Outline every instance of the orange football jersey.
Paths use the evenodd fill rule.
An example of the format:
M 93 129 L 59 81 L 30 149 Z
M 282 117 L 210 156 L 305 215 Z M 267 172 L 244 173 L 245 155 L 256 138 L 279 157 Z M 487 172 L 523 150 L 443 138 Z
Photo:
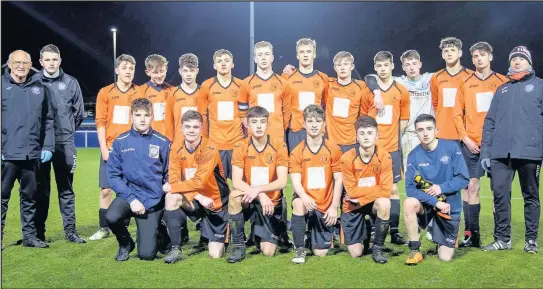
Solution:
M 172 88 L 172 92 L 169 96 L 167 100 L 166 109 L 166 136 L 173 142 L 176 137 L 182 137 L 181 126 L 181 122 L 182 116 L 186 111 L 193 110 L 197 110 L 197 102 L 200 95 L 200 86 L 197 86 L 196 90 L 191 93 L 188 93 L 181 88 L 181 84 L 178 87 Z M 202 131 L 206 130 L 206 128 L 202 126 Z M 198 111 L 201 113 L 203 111 Z
M 161 134 L 167 137 L 166 130 L 166 124 L 165 120 L 166 104 L 168 97 L 171 92 L 172 86 L 166 83 L 162 85 L 155 85 L 148 81 L 148 82 L 138 87 L 138 92 L 140 96 L 147 99 L 151 101 L 153 105 L 153 114 L 154 118 L 151 126 L 155 130 Z

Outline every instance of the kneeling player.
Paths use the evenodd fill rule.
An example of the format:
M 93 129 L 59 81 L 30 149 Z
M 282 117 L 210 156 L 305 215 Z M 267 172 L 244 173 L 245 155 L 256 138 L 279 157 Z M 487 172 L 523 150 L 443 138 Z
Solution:
M 364 248 L 363 241 L 369 237 L 364 220 L 366 214 L 376 218 L 375 224 L 375 234 L 372 251 L 372 256 L 374 261 L 382 264 L 388 262 L 382 250 L 389 226 L 391 204 L 390 197 L 392 190 L 392 163 L 391 156 L 386 150 L 376 147 L 377 131 L 377 121 L 373 118 L 366 115 L 357 120 L 355 124 L 358 146 L 346 152 L 342 157 L 342 175 L 344 188 L 347 194 L 344 199 L 342 208 L 341 225 L 345 243 L 351 256 L 356 258 L 362 256 Z
M 170 152 L 169 183 L 164 184 L 163 188 L 166 193 L 166 205 L 165 217 L 172 244 L 172 248 L 169 254 L 164 259 L 165 263 L 174 263 L 182 259 L 181 240 L 183 219 L 187 216 L 194 222 L 202 218 L 201 236 L 209 240 L 209 256 L 213 258 L 220 258 L 224 251 L 224 244 L 226 239 L 228 219 L 228 214 L 226 206 L 228 200 L 229 190 L 224 174 L 219 152 L 214 146 L 207 144 L 207 140 L 202 138 L 201 134 L 203 119 L 199 112 L 191 110 L 184 113 L 182 117 L 182 130 L 184 138 L 173 145 Z
M 449 140 L 439 139 L 435 137 L 437 131 L 435 118 L 427 114 L 422 114 L 415 119 L 415 130 L 421 142 L 408 156 L 408 161 L 406 175 L 406 192 L 408 197 L 404 203 L 404 218 L 409 240 L 408 245 L 411 251 L 406 264 L 415 265 L 424 259 L 419 251 L 420 245 L 418 227 L 425 228 L 432 219 L 434 224 L 429 228 L 432 239 L 438 246 L 438 255 L 441 260 L 448 261 L 452 259 L 457 242 L 462 202 L 460 192 L 469 182 L 467 167 L 457 142 Z M 427 186 L 421 187 L 416 184 L 423 179 Z
M 292 150 L 289 161 L 289 169 L 293 187 L 295 193 L 293 197 L 292 233 L 296 252 L 291 262 L 299 264 L 305 263 L 306 252 L 304 246 L 304 237 L 306 229 L 306 219 L 311 233 L 311 246 L 315 255 L 324 257 L 331 246 L 333 240 L 334 226 L 337 222 L 338 207 L 342 191 L 341 162 L 341 151 L 338 145 L 324 139 L 322 131 L 325 125 L 324 112 L 318 105 L 309 105 L 304 110 L 303 116 L 304 120 L 303 125 L 306 131 L 306 138 Z
M 228 262 L 232 263 L 240 261 L 245 257 L 245 246 L 243 238 L 244 223 L 242 207 L 249 207 L 255 217 L 254 232 L 255 237 L 260 240 L 260 248 L 265 256 L 273 256 L 277 249 L 279 238 L 286 233 L 286 226 L 283 213 L 282 202 L 283 195 L 282 191 L 287 184 L 288 164 L 288 151 L 282 136 L 272 138 L 267 132 L 269 112 L 264 108 L 259 106 L 249 108 L 247 119 L 250 137 L 240 144 L 235 144 L 232 161 L 232 178 L 234 190 L 230 194 L 228 206 L 230 217 L 230 225 L 234 250 Z
M 157 236 L 167 235 L 166 229 L 161 224 L 164 207 L 164 193 L 161 186 L 167 180 L 169 152 L 170 143 L 168 139 L 151 128 L 151 124 L 153 117 L 153 107 L 150 101 L 139 97 L 131 103 L 131 117 L 133 125 L 131 130 L 122 134 L 114 141 L 107 165 L 108 181 L 117 196 L 107 210 L 105 214 L 105 218 L 112 232 L 116 235 L 119 245 L 116 261 L 123 261 L 128 260 L 130 252 L 134 249 L 135 245 L 125 224 L 125 220 L 133 216 L 136 220 L 137 229 L 138 251 L 139 258 L 145 260 L 154 260 L 158 249 Z

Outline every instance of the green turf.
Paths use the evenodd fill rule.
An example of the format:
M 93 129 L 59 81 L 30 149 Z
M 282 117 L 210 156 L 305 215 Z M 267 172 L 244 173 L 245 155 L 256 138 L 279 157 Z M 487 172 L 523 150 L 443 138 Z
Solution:
M 133 287 L 268 287 L 456 287 L 540 287 L 543 283 L 543 257 L 541 253 L 534 255 L 523 253 L 524 238 L 523 205 L 517 180 L 513 187 L 513 250 L 505 252 L 484 252 L 474 249 L 457 251 L 454 260 L 449 263 L 442 263 L 434 256 L 427 256 L 424 262 L 415 267 L 404 266 L 406 254 L 390 258 L 387 265 L 376 265 L 368 255 L 360 259 L 353 259 L 345 252 L 324 257 L 309 257 L 305 265 L 291 265 L 292 253 L 280 254 L 272 258 L 267 258 L 260 255 L 250 255 L 240 264 L 228 264 L 224 259 L 210 260 L 205 253 L 187 257 L 183 261 L 173 265 L 167 265 L 160 259 L 151 262 L 138 260 L 134 251 L 129 261 L 120 264 L 113 260 L 117 247 L 116 240 L 112 237 L 99 241 L 91 241 L 84 245 L 68 243 L 64 238 L 55 187 L 53 188 L 47 237 L 52 240 L 49 249 L 24 248 L 13 244 L 20 238 L 19 206 L 18 193 L 14 188 L 7 218 L 5 241 L 7 247 L 2 253 L 2 287 Z M 98 194 L 97 181 L 99 149 L 79 149 L 75 180 L 77 223 L 79 232 L 87 239 L 97 228 L 98 218 Z M 491 242 L 493 225 L 491 207 L 491 197 L 486 178 L 482 185 L 482 201 L 481 224 L 484 243 Z M 189 222 L 191 230 L 191 243 L 198 239 L 198 232 L 194 230 L 194 224 Z M 387 241 L 386 246 L 407 253 L 407 248 L 392 245 Z M 433 247 L 423 236 L 423 252 Z M 135 226 L 133 221 L 130 229 L 133 234 Z M 286 193 L 291 197 L 290 185 Z

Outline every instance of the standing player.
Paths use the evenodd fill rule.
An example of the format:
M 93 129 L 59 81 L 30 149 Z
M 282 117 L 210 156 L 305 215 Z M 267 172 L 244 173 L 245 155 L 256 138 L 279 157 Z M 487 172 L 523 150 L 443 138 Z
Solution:
M 239 96 L 241 83 L 240 79 L 233 77 L 231 71 L 234 66 L 233 60 L 233 56 L 228 50 L 220 49 L 213 54 L 214 68 L 217 72 L 216 76 L 207 80 L 201 85 L 200 98 L 197 104 L 198 111 L 202 112 L 204 120 L 204 127 L 208 127 L 208 132 L 204 131 L 202 135 L 209 136 L 209 141 L 214 144 L 219 150 L 226 178 L 231 178 L 231 164 L 232 152 L 235 144 L 243 139 L 244 135 L 242 125 L 242 111 L 249 109 L 247 104 L 239 102 Z
M 437 137 L 441 139 L 455 140 L 460 144 L 461 138 L 454 121 L 454 108 L 460 105 L 460 100 L 458 96 L 461 83 L 465 81 L 474 71 L 464 68 L 459 61 L 462 56 L 462 43 L 459 39 L 452 37 L 447 37 L 440 40 L 440 48 L 442 52 L 442 57 L 446 64 L 446 68 L 438 71 L 432 77 L 431 81 L 432 103 L 434 109 L 437 125 L 438 132 Z M 466 229 L 470 229 L 468 224 L 470 217 L 465 214 L 469 212 L 468 201 L 468 191 L 463 189 L 462 194 L 464 217 Z M 466 231 L 465 235 L 470 234 Z
M 137 88 L 138 94 L 142 97 L 149 99 L 153 104 L 153 111 L 154 119 L 152 125 L 154 130 L 165 136 L 166 134 L 166 124 L 165 120 L 166 102 L 172 89 L 171 85 L 165 83 L 168 67 L 168 61 L 164 56 L 156 54 L 151 54 L 145 60 L 145 73 L 151 79 Z
M 480 247 L 480 235 L 479 224 L 480 202 L 479 196 L 480 184 L 480 178 L 484 175 L 484 171 L 480 163 L 480 149 L 482 137 L 482 131 L 485 118 L 496 89 L 500 86 L 509 81 L 506 77 L 491 70 L 491 61 L 493 60 L 492 47 L 486 42 L 478 42 L 470 48 L 473 63 L 476 70 L 468 79 L 461 83 L 459 94 L 459 105 L 454 107 L 455 123 L 461 139 L 464 141 L 461 147 L 468 169 L 470 180 L 467 190 L 468 192 L 468 210 L 464 212 L 465 218 L 469 218 L 467 225 L 464 231 L 464 239 L 459 247 Z
M 274 60 L 273 47 L 270 42 L 262 41 L 255 44 L 254 49 L 254 60 L 257 65 L 256 73 L 244 79 L 240 91 L 240 104 L 249 107 L 260 106 L 265 108 L 269 114 L 269 134 L 274 138 L 285 139 L 285 132 L 291 119 L 291 100 L 289 86 L 284 78 L 273 72 L 272 65 Z M 246 111 L 242 111 L 242 116 L 245 117 Z
M 333 142 L 339 145 L 343 153 L 357 146 L 356 141 L 356 135 L 352 133 L 352 129 L 360 116 L 367 115 L 372 104 L 373 96 L 363 81 L 356 80 L 352 79 L 352 72 L 354 68 L 354 58 L 350 52 L 342 51 L 335 55 L 333 61 L 335 70 L 337 74 L 337 79 L 329 78 L 329 82 L 328 97 L 326 103 L 327 138 Z
M 390 197 L 391 201 L 390 231 L 392 243 L 400 245 L 407 244 L 403 237 L 399 232 L 400 209 L 400 202 L 399 191 L 397 185 L 402 179 L 402 160 L 400 148 L 400 135 L 404 133 L 406 129 L 410 115 L 410 98 L 409 93 L 405 87 L 395 81 L 392 77 L 392 70 L 394 69 L 393 56 L 389 51 L 379 51 L 374 58 L 374 67 L 378 78 L 377 82 L 383 99 L 384 107 L 378 114 L 373 107 L 370 115 L 375 116 L 379 127 L 379 137 L 377 141 L 378 147 L 390 153 L 393 165 L 393 183 L 392 192 Z
M 266 257 L 275 255 L 280 238 L 287 232 L 285 218 L 287 217 L 283 213 L 284 200 L 283 190 L 287 184 L 288 166 L 288 150 L 282 137 L 278 137 L 268 134 L 268 125 L 269 113 L 264 107 L 255 106 L 248 109 L 247 120 L 250 137 L 240 144 L 236 144 L 233 154 L 232 165 L 233 174 L 232 179 L 234 190 L 230 194 L 229 200 L 230 228 L 232 232 L 232 241 L 234 245 L 234 250 L 228 262 L 233 263 L 243 260 L 245 256 L 245 246 L 243 238 L 244 220 L 241 207 L 249 207 L 254 215 L 254 236 L 260 240 L 260 249 Z
M 432 115 L 422 114 L 415 120 L 415 127 L 421 143 L 409 155 L 406 176 L 406 193 L 408 197 L 404 202 L 404 219 L 409 240 L 410 254 L 405 263 L 409 265 L 416 265 L 424 260 L 419 250 L 421 244 L 419 237 L 419 227 L 426 228 L 429 222 L 433 219 L 433 224 L 429 230 L 432 236 L 432 240 L 438 245 L 438 255 L 440 260 L 448 262 L 452 259 L 457 242 L 461 210 L 461 201 L 460 190 L 469 184 L 467 168 L 459 146 L 455 141 L 436 139 L 437 132 L 435 119 Z M 416 187 L 415 176 L 420 176 L 426 181 L 432 183 L 431 187 L 424 191 Z M 442 195 L 447 196 L 445 201 L 437 200 Z
M 100 198 L 99 221 L 100 229 L 88 239 L 91 240 L 99 240 L 109 236 L 110 230 L 109 231 L 105 215 L 106 211 L 112 201 L 112 193 L 108 178 L 106 167 L 113 141 L 122 133 L 131 129 L 130 116 L 130 107 L 132 100 L 138 98 L 138 94 L 136 90 L 137 86 L 132 83 L 134 77 L 135 65 L 135 60 L 131 55 L 123 54 L 116 58 L 115 64 L 117 79 L 116 83 L 111 84 L 101 89 L 98 94 L 96 104 L 96 124 L 101 153 L 99 173 L 99 185 L 101 189 Z
M 184 113 L 190 110 L 197 110 L 197 101 L 199 97 L 200 87 L 197 83 L 196 80 L 199 70 L 198 60 L 197 56 L 191 53 L 183 54 L 179 59 L 179 73 L 183 82 L 177 87 L 172 89 L 173 92 L 168 96 L 166 107 L 166 136 L 175 143 L 175 140 L 178 136 L 182 138 L 181 125 L 181 120 Z
M 392 162 L 390 154 L 385 150 L 376 147 L 377 133 L 377 121 L 370 116 L 363 116 L 356 121 L 355 126 L 358 145 L 344 154 L 342 158 L 342 172 L 343 184 L 346 191 L 346 195 L 343 201 L 341 220 L 341 226 L 345 242 L 352 257 L 361 257 L 364 250 L 363 241 L 370 237 L 365 230 L 365 214 L 376 218 L 375 225 L 376 231 L 372 251 L 372 257 L 375 262 L 383 264 L 388 261 L 382 250 L 389 227 L 389 223 L 391 203 L 389 198 L 392 190 Z
M 76 230 L 75 199 L 75 194 L 73 190 L 73 181 L 76 164 L 77 153 L 74 143 L 74 134 L 84 119 L 83 110 L 84 112 L 83 98 L 78 81 L 60 68 L 61 62 L 60 52 L 57 46 L 50 44 L 43 47 L 40 52 L 40 63 L 44 69 L 40 74 L 42 82 L 49 91 L 53 110 L 55 114 L 55 150 L 51 162 L 45 162 L 41 164 L 38 179 L 38 200 L 36 210 L 36 229 L 38 238 L 45 242 L 45 225 L 48 215 L 51 189 L 50 185 L 51 179 L 51 163 L 53 163 L 58 194 L 59 206 L 62 217 L 66 240 L 76 243 L 87 243 L 78 234 Z
M 292 262 L 298 264 L 305 263 L 306 252 L 304 245 L 304 237 L 306 229 L 306 222 L 311 232 L 311 246 L 314 254 L 318 256 L 325 256 L 333 241 L 334 226 L 337 221 L 337 213 L 342 191 L 341 162 L 341 151 L 339 146 L 324 138 L 323 133 L 325 124 L 324 117 L 324 111 L 318 106 L 313 104 L 306 107 L 303 114 L 304 120 L 303 124 L 306 134 L 306 139 L 296 146 L 291 153 L 289 161 L 289 168 L 294 194 L 292 204 L 293 209 L 292 222 L 292 234 L 296 251 Z
M 183 222 L 187 215 L 194 221 L 202 218 L 201 236 L 209 241 L 209 257 L 218 258 L 222 256 L 227 235 L 228 213 L 227 209 L 228 197 L 230 192 L 224 174 L 219 151 L 205 139 L 201 135 L 203 119 L 199 112 L 191 110 L 182 115 L 182 126 L 183 138 L 172 146 L 170 156 L 169 182 L 163 186 L 163 190 L 167 193 L 165 217 L 172 244 L 172 249 L 164 259 L 165 263 L 174 263 L 182 259 L 181 242 L 182 238 Z
M 433 74 L 427 72 L 421 75 L 420 71 L 422 64 L 420 54 L 415 50 L 407 50 L 401 55 L 402 67 L 405 74 L 399 77 L 393 77 L 393 79 L 407 88 L 410 95 L 410 116 L 406 130 L 402 137 L 402 146 L 403 165 L 405 170 L 407 162 L 407 156 L 420 142 L 416 134 L 414 127 L 414 120 L 421 114 L 427 114 L 434 115 L 432 104 L 430 85 L 430 81 Z M 376 78 L 371 74 L 365 77 L 368 86 L 373 92 L 378 88 Z
M 316 44 L 315 40 L 308 38 L 302 38 L 296 42 L 296 56 L 299 61 L 299 67 L 290 74 L 283 74 L 291 88 L 291 94 L 292 116 L 290 122 L 290 129 L 287 138 L 288 147 L 290 152 L 301 142 L 306 138 L 306 133 L 303 126 L 304 119 L 303 114 L 305 108 L 309 105 L 314 104 L 323 107 L 326 102 L 326 94 L 328 91 L 328 76 L 320 71 L 314 69 L 314 60 L 316 57 Z
M 117 196 L 111 204 L 106 213 L 106 219 L 110 228 L 117 238 L 119 246 L 115 261 L 127 261 L 130 253 L 134 248 L 135 244 L 125 224 L 125 220 L 131 217 L 135 218 L 137 227 L 138 257 L 143 260 L 154 260 L 159 249 L 158 237 L 161 233 L 160 226 L 164 210 L 164 194 L 161 185 L 167 181 L 168 175 L 168 169 L 170 141 L 164 136 L 152 129 L 151 124 L 153 120 L 153 105 L 150 100 L 143 98 L 138 98 L 131 103 L 130 114 L 132 121 L 132 128 L 115 139 L 107 165 L 108 179 L 112 189 L 115 190 Z

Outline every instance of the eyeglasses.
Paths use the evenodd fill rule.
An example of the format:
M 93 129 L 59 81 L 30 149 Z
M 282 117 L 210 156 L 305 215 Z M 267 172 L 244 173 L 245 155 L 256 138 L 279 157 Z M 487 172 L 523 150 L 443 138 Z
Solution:
M 10 61 L 11 64 L 14 65 L 15 68 L 20 67 L 22 65 L 24 67 L 30 67 L 32 63 L 33 62 L 23 61 Z

